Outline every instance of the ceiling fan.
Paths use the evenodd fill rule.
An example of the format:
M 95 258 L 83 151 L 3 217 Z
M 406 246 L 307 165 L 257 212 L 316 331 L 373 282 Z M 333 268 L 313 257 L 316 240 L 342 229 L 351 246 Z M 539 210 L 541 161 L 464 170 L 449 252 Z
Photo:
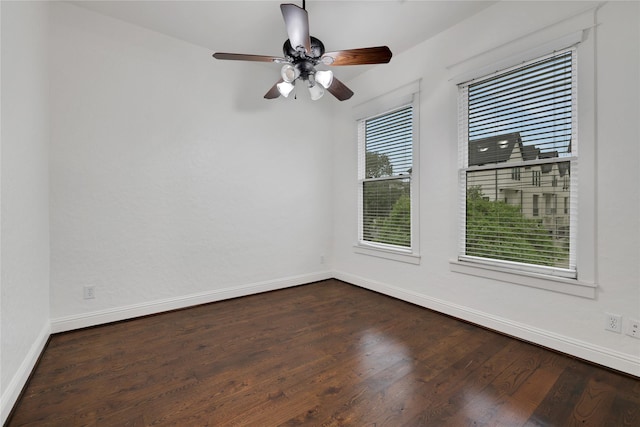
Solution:
M 302 9 L 294 4 L 280 4 L 288 37 L 283 46 L 283 57 L 260 55 L 215 52 L 212 57 L 222 60 L 235 60 L 279 63 L 284 64 L 281 70 L 281 78 L 263 97 L 267 99 L 274 99 L 280 96 L 288 97 L 295 88 L 295 82 L 299 80 L 306 82 L 312 100 L 320 99 L 324 94 L 324 88 L 341 101 L 349 99 L 354 94 L 351 90 L 334 76 L 331 70 L 315 70 L 318 65 L 338 66 L 388 63 L 393 55 L 387 46 L 383 46 L 325 52 L 325 48 L 322 42 L 309 34 L 309 26 L 308 15 L 304 0 Z

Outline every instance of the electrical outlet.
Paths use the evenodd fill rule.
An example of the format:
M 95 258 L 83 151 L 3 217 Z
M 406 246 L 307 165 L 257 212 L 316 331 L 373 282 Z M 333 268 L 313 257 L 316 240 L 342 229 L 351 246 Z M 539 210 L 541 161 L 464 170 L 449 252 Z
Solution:
M 606 330 L 618 333 L 622 333 L 622 316 L 617 314 L 605 313 L 605 330 Z
M 626 334 L 632 337 L 640 339 L 640 321 L 635 319 L 631 319 L 629 322 Z
M 95 297 L 95 286 L 91 285 L 85 285 L 83 289 L 83 295 L 84 299 L 94 299 Z

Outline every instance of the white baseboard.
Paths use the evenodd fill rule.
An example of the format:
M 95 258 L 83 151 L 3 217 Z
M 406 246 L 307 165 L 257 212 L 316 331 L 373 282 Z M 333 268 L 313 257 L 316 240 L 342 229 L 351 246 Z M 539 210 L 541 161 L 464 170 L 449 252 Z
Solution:
M 118 321 L 130 319 L 142 316 L 155 314 L 167 311 L 239 297 L 290 287 L 332 278 L 332 274 L 329 270 L 314 273 L 277 279 L 239 286 L 225 288 L 188 295 L 136 304 L 75 315 L 51 319 L 51 332 L 56 333 Z
M 17 401 L 33 370 L 47 342 L 50 335 L 50 324 L 47 322 L 43 327 L 23 361 L 0 397 L 0 425 L 4 425 L 8 417 L 11 410 Z
M 536 344 L 635 376 L 640 378 L 640 357 L 623 353 L 552 332 L 536 328 L 473 309 L 397 287 L 335 270 L 333 276 L 337 279 L 408 302 L 482 326 L 526 341 Z

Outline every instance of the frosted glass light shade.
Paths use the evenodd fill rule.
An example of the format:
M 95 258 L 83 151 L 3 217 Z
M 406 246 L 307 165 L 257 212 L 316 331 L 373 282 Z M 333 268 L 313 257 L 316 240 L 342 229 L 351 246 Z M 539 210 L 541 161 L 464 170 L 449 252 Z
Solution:
M 293 90 L 295 86 L 292 83 L 284 81 L 286 82 L 281 82 L 276 85 L 278 90 L 282 96 L 286 97 L 285 98 L 289 96 L 289 95 Z
M 309 87 L 310 96 L 313 101 L 320 99 L 324 94 L 324 89 L 319 84 L 315 84 L 315 85 Z
M 299 77 L 300 73 L 300 71 L 292 65 L 290 64 L 284 64 L 281 70 L 281 76 L 284 81 L 288 83 L 292 83 L 295 79 Z
M 317 71 L 315 74 L 315 80 L 316 82 L 321 84 L 324 88 L 328 88 L 330 87 L 333 80 L 333 72 L 329 70 L 320 70 L 322 71 Z

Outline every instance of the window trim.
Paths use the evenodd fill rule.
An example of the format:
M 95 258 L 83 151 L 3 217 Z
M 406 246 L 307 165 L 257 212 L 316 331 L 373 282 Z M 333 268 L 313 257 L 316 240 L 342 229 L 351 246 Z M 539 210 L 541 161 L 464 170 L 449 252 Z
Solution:
M 597 31 L 597 12 L 600 5 L 595 5 L 555 23 L 463 58 L 447 66 L 449 76 L 451 100 L 455 100 L 458 95 L 458 84 L 487 75 L 496 70 L 508 68 L 551 52 L 573 46 L 577 48 L 578 86 L 578 132 L 580 136 L 580 174 L 578 190 L 578 204 L 576 210 L 579 214 L 579 221 L 575 231 L 579 244 L 576 248 L 576 264 L 579 273 L 577 278 L 558 280 L 548 275 L 529 280 L 529 273 L 503 272 L 494 273 L 490 267 L 481 267 L 457 261 L 458 251 L 457 237 L 451 243 L 450 271 L 549 291 L 589 298 L 596 298 L 598 275 L 597 261 L 598 257 L 597 180 L 596 156 L 598 148 L 598 139 L 596 130 L 597 106 L 595 102 L 596 82 L 595 73 L 597 48 L 594 35 Z M 451 116 L 456 117 L 458 105 L 452 101 Z M 459 167 L 451 171 L 457 176 Z M 453 132 L 458 125 L 454 120 Z M 457 192 L 460 187 L 456 184 L 454 188 Z
M 357 231 L 356 242 L 353 246 L 354 253 L 413 264 L 420 264 L 420 260 L 419 201 L 420 194 L 419 187 L 419 148 L 420 144 L 419 133 L 420 114 L 419 109 L 419 99 L 420 79 L 401 87 L 389 93 L 380 96 L 354 107 L 354 117 L 359 128 L 361 121 L 383 115 L 411 105 L 413 111 L 412 162 L 412 173 L 397 178 L 410 178 L 411 216 L 411 247 L 403 247 L 366 241 L 362 240 L 363 202 L 362 184 L 363 180 L 358 175 L 356 181 L 358 198 L 357 211 Z M 358 170 L 363 167 L 364 156 L 361 151 L 361 144 L 360 135 L 357 135 L 357 144 Z
M 354 253 L 365 255 L 412 264 L 419 265 L 421 258 L 419 254 L 412 253 L 412 252 L 403 248 L 391 249 L 388 245 L 384 247 L 379 247 L 374 244 L 357 244 L 353 246 Z
M 458 260 L 450 260 L 450 271 L 454 272 L 508 283 L 552 291 L 565 294 L 592 299 L 596 298 L 597 285 L 571 278 L 563 278 L 563 277 L 524 271 L 520 271 L 504 268 L 500 266 L 485 264 L 475 264 L 470 262 Z

